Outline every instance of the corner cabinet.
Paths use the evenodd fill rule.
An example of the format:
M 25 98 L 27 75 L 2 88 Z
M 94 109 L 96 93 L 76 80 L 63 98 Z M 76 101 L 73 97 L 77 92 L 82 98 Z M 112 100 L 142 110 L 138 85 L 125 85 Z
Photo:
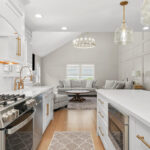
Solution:
M 54 95 L 52 90 L 49 90 L 49 91 L 43 94 L 43 134 L 44 132 L 52 119 L 53 119 L 53 101 Z

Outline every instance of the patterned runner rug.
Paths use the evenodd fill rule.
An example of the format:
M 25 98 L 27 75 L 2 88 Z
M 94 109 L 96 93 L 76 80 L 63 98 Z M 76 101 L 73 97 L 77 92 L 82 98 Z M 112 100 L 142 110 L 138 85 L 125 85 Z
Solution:
M 53 138 L 49 146 L 48 150 L 94 150 L 94 146 L 92 138 L 89 132 L 77 132 L 65 131 L 63 132 L 55 132 L 53 136 Z
M 77 110 L 75 109 L 82 110 L 90 110 L 98 108 L 97 107 L 97 102 L 96 97 L 84 97 L 86 100 L 82 102 L 75 101 L 75 102 L 70 101 L 68 105 L 68 109 L 74 109 Z

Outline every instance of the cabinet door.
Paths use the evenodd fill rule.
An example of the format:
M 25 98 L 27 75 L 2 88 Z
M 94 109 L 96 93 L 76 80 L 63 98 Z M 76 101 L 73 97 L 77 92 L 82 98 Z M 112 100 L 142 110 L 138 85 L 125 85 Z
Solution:
M 14 27 L 18 34 L 23 35 L 24 35 L 24 34 L 25 26 L 24 28 L 25 21 L 24 21 L 25 19 L 24 12 L 21 10 L 19 5 L 17 5 L 17 3 L 12 0 L 2 0 L 1 10 L 1 14 L 5 19 L 9 21 L 12 26 Z
M 142 123 L 138 121 L 136 121 L 135 126 L 136 126 L 135 133 L 135 138 L 136 148 L 134 149 L 139 150 L 149 150 L 150 148 L 150 128 L 145 125 Z
M 12 60 L 16 61 L 20 63 L 24 63 L 24 52 L 25 44 L 23 40 L 25 40 L 21 37 L 9 37 L 9 40 L 8 45 L 9 43 L 8 48 L 8 55 L 9 53 L 8 58 L 10 58 L 10 60 Z

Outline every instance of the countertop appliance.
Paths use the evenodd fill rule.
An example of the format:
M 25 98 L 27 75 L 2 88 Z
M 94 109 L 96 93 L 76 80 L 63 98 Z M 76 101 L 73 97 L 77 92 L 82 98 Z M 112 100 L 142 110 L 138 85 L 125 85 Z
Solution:
M 110 104 L 108 104 L 109 120 L 109 131 L 108 133 L 111 140 L 116 149 L 117 150 L 129 150 L 129 122 L 128 115 L 127 115 L 124 113 L 120 111 L 114 107 Z
M 37 95 L 39 96 L 35 97 L 36 101 L 36 105 L 35 109 L 36 109 L 34 120 L 34 128 L 33 132 L 34 138 L 33 143 L 34 147 L 33 145 L 34 148 L 32 149 L 36 150 L 39 144 L 42 137 L 43 131 L 42 133 L 43 129 L 43 120 L 42 122 L 43 118 L 43 108 L 42 99 L 42 95 Z
M 36 100 L 29 97 L 27 97 L 24 95 L 0 95 L 0 141 L 0 150 L 21 150 L 19 149 L 26 150 L 32 150 L 33 144 L 33 120 L 35 112 L 34 105 L 35 107 L 36 101 Z

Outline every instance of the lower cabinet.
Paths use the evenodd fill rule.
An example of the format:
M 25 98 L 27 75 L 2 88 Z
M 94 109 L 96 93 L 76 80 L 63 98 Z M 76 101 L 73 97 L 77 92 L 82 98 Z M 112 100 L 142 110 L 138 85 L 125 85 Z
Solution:
M 115 150 L 115 149 L 109 138 L 108 133 L 108 103 L 106 99 L 101 96 L 103 95 L 97 94 L 97 133 L 101 140 L 105 149 L 106 150 Z
M 133 130 L 130 130 L 130 142 L 128 143 L 132 143 L 130 145 L 130 149 L 133 150 L 149 150 L 150 148 L 150 127 L 147 126 L 141 122 L 136 119 L 132 118 L 130 120 L 132 123 L 130 128 Z
M 53 100 L 54 94 L 53 96 L 53 91 L 49 91 L 43 94 L 43 134 L 44 132 L 52 119 L 53 119 Z
M 131 116 L 129 116 L 129 150 L 150 150 L 150 127 L 143 123 L 139 120 Z M 108 116 L 108 100 L 103 97 L 103 96 L 98 93 L 97 94 L 97 133 L 101 140 L 105 149 L 106 150 L 116 150 L 116 149 L 112 143 L 108 135 L 108 129 L 109 125 Z

